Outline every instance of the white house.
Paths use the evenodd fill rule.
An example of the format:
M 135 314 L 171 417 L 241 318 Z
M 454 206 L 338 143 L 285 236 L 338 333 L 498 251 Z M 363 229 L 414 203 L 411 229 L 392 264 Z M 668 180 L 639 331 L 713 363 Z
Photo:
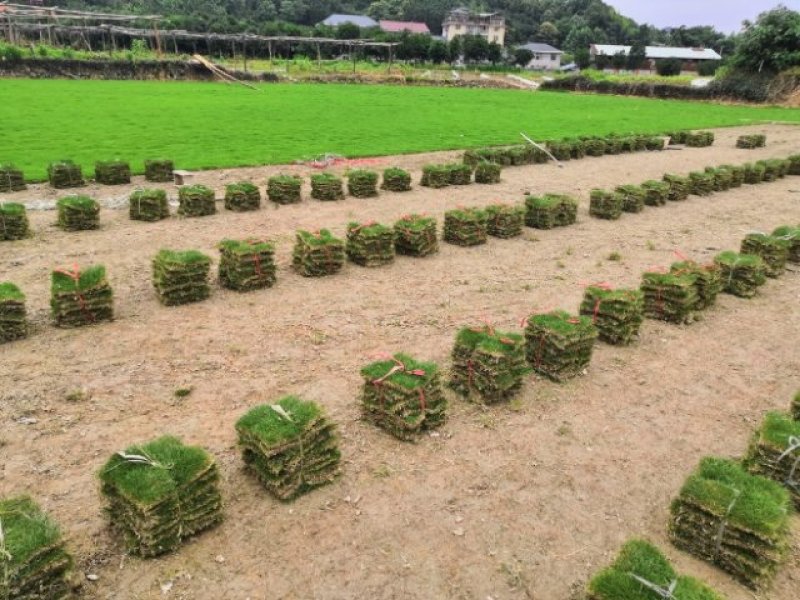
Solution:
M 525 67 L 533 70 L 559 70 L 561 66 L 561 58 L 563 52 L 547 44 L 531 42 L 518 47 L 518 49 L 526 49 L 533 53 L 533 58 Z
M 677 59 L 682 61 L 684 71 L 696 71 L 698 63 L 706 61 L 720 61 L 723 57 L 712 49 L 658 46 L 646 46 L 645 53 L 650 69 L 654 68 L 656 60 Z M 600 56 L 611 57 L 621 54 L 628 56 L 632 46 L 600 44 L 591 44 L 590 49 L 590 54 L 593 60 Z

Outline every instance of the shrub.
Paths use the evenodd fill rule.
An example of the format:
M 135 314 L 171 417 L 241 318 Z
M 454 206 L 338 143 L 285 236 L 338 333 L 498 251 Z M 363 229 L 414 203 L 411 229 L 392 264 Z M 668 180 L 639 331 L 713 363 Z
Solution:
M 656 70 L 658 75 L 667 77 L 681 75 L 682 65 L 680 59 L 663 59 L 656 61 Z

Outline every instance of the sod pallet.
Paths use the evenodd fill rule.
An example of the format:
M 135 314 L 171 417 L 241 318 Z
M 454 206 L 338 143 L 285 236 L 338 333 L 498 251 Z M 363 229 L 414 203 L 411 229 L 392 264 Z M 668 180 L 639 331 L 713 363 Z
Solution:
M 644 209 L 646 192 L 642 187 L 634 185 L 624 185 L 616 187 L 615 192 L 620 198 L 622 205 L 622 212 L 635 213 L 641 212 Z
M 525 219 L 526 226 L 541 229 L 550 229 L 556 227 L 566 226 L 576 223 L 577 217 L 578 201 L 566 195 L 547 194 L 543 196 L 526 196 L 525 201 L 526 214 Z
M 712 194 L 716 187 L 715 179 L 713 174 L 702 171 L 696 171 L 690 173 L 688 177 L 690 184 L 690 192 L 692 195 L 703 196 L 708 196 Z
M 105 266 L 95 265 L 82 270 L 77 268 L 52 271 L 51 279 L 51 313 L 57 327 L 79 327 L 113 319 L 113 291 L 106 277 Z
M 204 300 L 210 296 L 209 277 L 211 258 L 196 250 L 178 251 L 163 249 L 157 253 L 152 262 L 153 274 L 153 285 L 160 302 L 166 306 L 175 306 Z
M 757 289 L 766 282 L 765 263 L 758 255 L 741 254 L 731 251 L 724 251 L 714 258 L 715 265 L 719 268 L 723 292 L 746 298 L 752 297 L 757 293 Z
M 452 360 L 450 386 L 454 391 L 468 400 L 474 401 L 484 404 L 492 404 L 510 399 L 521 389 L 525 376 L 530 370 L 526 362 L 524 337 L 520 334 L 500 332 L 489 326 L 471 328 L 463 328 L 457 335 L 451 356 Z
M 49 183 L 53 188 L 60 189 L 76 187 L 82 187 L 85 183 L 80 166 L 69 160 L 64 160 L 59 162 L 50 163 L 47 170 Z
M 780 276 L 784 273 L 791 246 L 790 241 L 782 238 L 761 233 L 748 233 L 741 242 L 740 253 L 758 256 L 763 260 L 765 275 L 772 278 L 776 278 Z
M 349 260 L 358 265 L 369 267 L 377 267 L 391 263 L 395 257 L 395 231 L 391 228 L 374 222 L 364 223 L 350 222 L 347 227 L 347 234 L 346 253 Z
M 448 172 L 448 183 L 451 185 L 468 185 L 472 183 L 472 169 L 469 165 L 461 163 L 447 164 Z
M 525 208 L 521 206 L 515 206 L 507 204 L 493 204 L 486 207 L 484 211 L 487 218 L 487 232 L 490 236 L 504 239 L 508 239 L 521 235 L 525 220 Z
M 338 201 L 344 199 L 343 182 L 341 178 L 331 173 L 325 172 L 311 175 L 311 198 L 322 201 Z
M 778 412 L 770 412 L 766 416 L 761 426 L 754 434 L 743 462 L 750 473 L 768 478 L 781 484 L 789 491 L 796 508 L 800 510 L 800 422 L 793 419 L 791 415 Z
M 663 176 L 663 181 L 668 184 L 669 188 L 667 195 L 668 200 L 673 201 L 682 201 L 687 199 L 690 194 L 692 187 L 692 183 L 689 178 L 671 174 L 667 174 Z
M 644 296 L 644 312 L 646 317 L 676 323 L 688 323 L 692 321 L 699 302 L 695 275 L 688 273 L 684 274 L 651 272 L 645 272 L 643 276 L 640 288 Z
M 396 192 L 402 192 L 411 190 L 411 175 L 406 171 L 402 169 L 394 167 L 383 170 L 383 179 L 381 189 Z
M 746 472 L 740 464 L 732 460 L 708 457 L 702 460 L 699 466 L 684 484 L 677 498 L 672 502 L 669 532 L 671 540 L 677 547 L 726 571 L 746 586 L 758 590 L 766 587 L 786 555 L 789 543 L 789 520 L 792 510 L 790 495 L 779 483 Z
M 724 167 L 706 167 L 705 172 L 713 176 L 714 180 L 714 191 L 725 191 L 731 188 L 733 183 L 733 173 L 728 169 Z
M 302 180 L 299 176 L 289 175 L 278 175 L 269 178 L 267 184 L 267 196 L 270 201 L 280 205 L 287 205 L 301 202 L 302 198 L 301 194 Z
M 601 139 L 588 139 L 584 141 L 584 145 L 587 157 L 588 156 L 596 157 L 606 155 L 606 142 Z
M 753 149 L 765 147 L 766 143 L 766 135 L 760 134 L 752 134 L 748 135 L 742 135 L 737 138 L 736 147 L 740 149 Z
M 424 165 L 420 183 L 423 187 L 430 187 L 435 189 L 447 187 L 450 183 L 450 171 L 447 165 Z
M 57 212 L 57 224 L 62 230 L 69 231 L 94 230 L 100 228 L 99 219 L 100 205 L 94 200 L 86 196 L 68 196 L 58 200 L 56 204 Z
M 95 179 L 97 183 L 108 185 L 117 185 L 130 183 L 131 179 L 131 170 L 128 163 L 120 160 L 113 160 L 109 161 L 99 161 L 95 163 Z
M 128 552 L 141 557 L 154 557 L 177 549 L 183 541 L 222 522 L 222 503 L 219 488 L 219 474 L 215 461 L 203 448 L 185 445 L 176 437 L 165 436 L 141 445 L 135 445 L 113 455 L 99 472 L 102 494 L 106 502 L 106 512 L 112 527 L 123 539 Z
M 434 218 L 423 215 L 411 214 L 402 217 L 394 224 L 395 244 L 395 249 L 398 254 L 417 257 L 424 257 L 438 252 L 437 224 Z
M 0 203 L 0 241 L 11 241 L 24 239 L 30 235 L 29 222 L 25 206 L 20 203 Z
M 641 187 L 645 194 L 644 201 L 645 205 L 650 206 L 662 206 L 666 204 L 668 200 L 670 187 L 669 184 L 663 181 L 650 180 L 644 182 Z
M 486 243 L 488 218 L 485 210 L 474 208 L 465 208 L 445 211 L 443 233 L 443 241 L 460 246 L 474 246 Z
M 572 157 L 572 147 L 570 143 L 566 142 L 550 141 L 546 146 L 551 155 L 558 161 L 569 161 Z
M 669 139 L 669 145 L 681 145 L 685 144 L 687 139 L 690 132 L 686 131 L 674 131 L 666 134 Z
M 151 222 L 158 221 L 169 217 L 169 209 L 167 195 L 165 191 L 160 189 L 149 189 L 145 190 L 137 190 L 132 193 L 129 198 L 129 219 Z
M 329 421 L 321 407 L 315 403 L 293 396 L 285 396 L 273 404 L 260 405 L 251 409 L 238 420 L 235 427 L 238 435 L 238 442 L 246 468 L 254 474 L 268 492 L 283 501 L 291 500 L 313 489 L 331 482 L 340 474 L 340 454 L 335 425 Z
M 301 230 L 296 233 L 296 241 L 293 252 L 293 268 L 300 274 L 306 277 L 315 277 L 331 275 L 340 271 L 344 265 L 345 259 L 345 245 L 343 241 L 334 237 L 326 228 L 313 233 Z
M 501 174 L 501 166 L 497 164 L 485 162 L 482 162 L 477 165 L 475 169 L 475 182 L 479 184 L 495 184 L 500 182 Z
M 686 275 L 694 277 L 694 284 L 696 292 L 696 310 L 703 310 L 713 305 L 716 301 L 718 295 L 722 288 L 722 282 L 719 268 L 716 264 L 702 265 L 693 261 L 685 260 L 671 264 L 670 272 L 675 275 Z
M 599 189 L 593 189 L 590 193 L 590 215 L 600 219 L 615 220 L 621 217 L 623 210 L 623 200 L 621 196 L 613 192 Z
M 446 420 L 447 402 L 442 389 L 441 378 L 437 365 L 430 362 L 421 362 L 405 354 L 399 353 L 390 358 L 372 363 L 361 369 L 361 375 L 364 380 L 361 397 L 362 414 L 364 419 L 385 430 L 400 440 L 412 441 L 422 433 L 442 425 Z
M 684 142 L 686 146 L 691 147 L 699 148 L 712 146 L 715 140 L 715 136 L 713 132 L 707 131 L 702 131 L 698 132 L 691 132 L 687 134 Z
M 179 215 L 187 217 L 200 217 L 216 214 L 216 204 L 214 191 L 206 186 L 198 184 L 199 185 L 184 186 L 179 188 L 178 195 L 179 206 L 177 211 Z
M 800 175 L 800 154 L 788 156 L 787 162 L 788 160 L 787 175 Z
M 695 578 L 679 575 L 659 549 L 647 541 L 634 539 L 625 543 L 615 561 L 592 577 L 587 586 L 586 600 L 725 600 L 722 596 Z
M 162 183 L 173 181 L 174 164 L 172 160 L 166 159 L 148 159 L 144 161 L 145 173 L 145 180 L 149 182 Z
M 240 182 L 226 185 L 226 190 L 224 198 L 224 205 L 225 209 L 235 212 L 244 212 L 258 210 L 261 205 L 261 192 L 257 186 L 249 182 Z
M 757 184 L 762 182 L 765 180 L 766 168 L 764 164 L 760 163 L 748 163 L 743 165 L 744 173 L 744 183 L 749 184 Z
M 581 374 L 589 365 L 598 332 L 590 317 L 574 316 L 564 311 L 557 310 L 548 313 L 531 315 L 528 319 L 525 333 L 527 361 L 536 372 L 558 382 L 562 382 Z
M 10 282 L 0 282 L 0 343 L 5 343 L 27 337 L 28 332 L 27 315 L 26 311 L 25 296 L 17 286 Z
M 795 227 L 787 226 L 780 226 L 771 233 L 773 237 L 786 241 L 789 245 L 787 261 L 794 263 L 800 263 L 800 226 Z M 0 213 L 2 212 L 2 208 L 0 205 Z
M 729 170 L 731 174 L 731 188 L 738 188 L 742 186 L 744 182 L 745 170 L 743 165 L 723 165 L 723 167 Z
M 276 268 L 274 260 L 274 245 L 268 242 L 254 239 L 236 240 L 224 240 L 219 244 L 220 258 L 218 273 L 220 285 L 228 289 L 243 292 L 272 287 L 276 280 Z
M 598 332 L 599 339 L 607 343 L 615 345 L 629 345 L 638 334 L 640 326 L 644 317 L 644 295 L 640 290 L 632 289 L 610 289 L 605 286 L 587 286 L 580 308 L 581 315 L 590 317 Z
M 768 182 L 773 182 L 785 176 L 788 170 L 788 165 L 785 161 L 778 159 L 771 159 L 769 160 L 759 161 L 758 164 L 764 167 L 764 174 L 763 181 Z
M 572 159 L 580 159 L 585 158 L 586 154 L 586 147 L 584 141 L 577 139 L 566 139 L 565 142 L 569 144 L 570 148 L 570 154 Z
M 67 551 L 58 526 L 28 495 L 0 499 L 0 598 L 7 600 L 61 600 L 73 597 L 72 572 L 73 560 Z
M 24 176 L 22 171 L 11 164 L 0 164 L 0 192 L 13 192 L 27 189 L 24 180 Z
M 379 177 L 378 173 L 370 170 L 360 169 L 348 171 L 347 178 L 348 193 L 352 196 L 358 198 L 363 198 L 374 197 L 378 195 L 378 187 Z
M 792 416 L 795 421 L 800 421 L 800 391 L 798 391 L 793 398 L 791 406 L 791 412 Z

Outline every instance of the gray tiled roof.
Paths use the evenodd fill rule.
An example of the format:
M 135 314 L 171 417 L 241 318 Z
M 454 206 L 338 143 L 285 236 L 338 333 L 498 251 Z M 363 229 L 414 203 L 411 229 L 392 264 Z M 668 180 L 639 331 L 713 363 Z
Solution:
M 543 43 L 530 43 L 517 47 L 521 49 L 526 49 L 532 52 L 537 53 L 563 53 L 563 52 L 547 44 Z

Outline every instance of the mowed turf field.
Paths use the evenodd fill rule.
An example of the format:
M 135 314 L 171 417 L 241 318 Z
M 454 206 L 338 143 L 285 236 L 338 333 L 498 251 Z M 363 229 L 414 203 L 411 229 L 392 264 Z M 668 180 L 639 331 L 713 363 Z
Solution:
M 15 163 L 31 180 L 44 179 L 48 162 L 69 158 L 81 164 L 90 175 L 95 161 L 117 158 L 129 161 L 135 173 L 141 173 L 145 158 L 164 157 L 173 159 L 179 168 L 198 169 L 283 163 L 327 153 L 356 157 L 451 149 L 519 142 L 521 130 L 539 140 L 569 136 L 635 132 L 658 133 L 674 129 L 729 126 L 769 121 L 800 122 L 800 109 L 740 106 L 593 95 L 498 90 L 314 84 L 260 85 L 257 92 L 240 86 L 210 83 L 31 80 L 0 80 L 0 121 L 3 134 L 0 161 Z

